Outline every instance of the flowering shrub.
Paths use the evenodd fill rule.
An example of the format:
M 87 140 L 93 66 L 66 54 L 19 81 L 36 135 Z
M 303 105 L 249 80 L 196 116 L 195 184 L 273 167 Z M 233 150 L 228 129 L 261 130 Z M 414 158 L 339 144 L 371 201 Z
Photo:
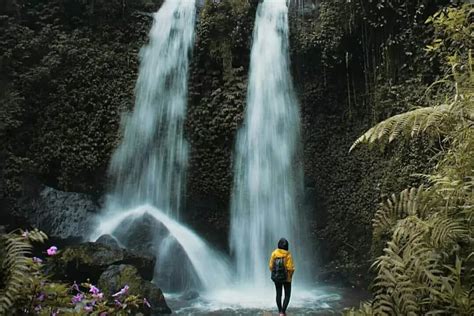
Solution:
M 150 311 L 151 306 L 147 299 L 129 293 L 129 286 L 125 283 L 122 289 L 108 298 L 98 287 L 90 283 L 77 284 L 75 281 L 72 285 L 53 281 L 43 272 L 44 259 L 37 257 L 25 257 L 18 259 L 24 261 L 25 265 L 22 269 L 22 273 L 27 274 L 21 281 L 22 283 L 14 302 L 7 307 L 10 314 L 44 315 L 51 315 L 55 316 L 64 315 L 91 315 L 98 316 L 134 314 L 139 311 L 144 312 Z M 23 231 L 19 233 L 12 233 L 1 238 L 13 238 L 31 247 L 32 237 L 34 235 L 27 231 Z M 54 256 L 60 252 L 57 246 L 51 246 L 46 251 L 47 256 Z M 4 307 L 0 301 L 0 309 L 7 310 Z M 0 249 L 0 251 L 8 251 L 8 249 Z M 27 254 L 32 251 L 28 250 Z

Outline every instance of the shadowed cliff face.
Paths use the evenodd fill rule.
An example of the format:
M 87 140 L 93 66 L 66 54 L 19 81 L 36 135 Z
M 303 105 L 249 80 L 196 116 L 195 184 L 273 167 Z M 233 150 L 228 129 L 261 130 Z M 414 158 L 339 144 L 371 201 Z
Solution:
M 18 201 L 29 194 L 26 178 L 35 178 L 40 182 L 64 191 L 84 192 L 100 197 L 108 186 L 106 172 L 112 152 L 119 140 L 121 113 L 132 108 L 138 65 L 138 52 L 145 42 L 152 20 L 147 14 L 155 11 L 162 1 L 95 1 L 88 4 L 78 0 L 57 0 L 48 2 L 26 1 L 1 1 L 0 40 L 5 44 L 0 63 L 1 103 L 0 115 L 1 161 L 0 205 L 3 216 L 18 206 Z M 306 5 L 303 12 L 292 10 L 290 18 L 290 38 L 292 70 L 298 98 L 301 105 L 303 149 L 301 156 L 304 166 L 306 195 L 303 206 L 312 225 L 312 235 L 318 243 L 316 251 L 320 264 L 335 267 L 328 277 L 341 272 L 354 281 L 357 269 L 365 266 L 370 246 L 370 220 L 382 193 L 397 191 L 397 184 L 388 186 L 382 179 L 396 173 L 404 187 L 407 182 L 402 180 L 415 171 L 422 153 L 408 150 L 395 155 L 395 149 L 375 157 L 363 151 L 348 154 L 349 145 L 376 117 L 399 111 L 398 105 L 387 104 L 381 113 L 367 95 L 375 95 L 375 90 L 368 91 L 364 84 L 366 79 L 365 50 L 360 30 L 350 28 L 348 22 L 358 18 L 353 11 L 343 9 L 334 1 L 327 0 L 313 7 Z M 223 248 L 227 248 L 230 192 L 232 183 L 232 161 L 236 132 L 243 122 L 252 31 L 257 1 L 236 0 L 232 1 L 208 1 L 200 8 L 196 26 L 196 41 L 190 66 L 189 103 L 185 127 L 185 137 L 190 144 L 189 168 L 183 217 L 207 239 Z

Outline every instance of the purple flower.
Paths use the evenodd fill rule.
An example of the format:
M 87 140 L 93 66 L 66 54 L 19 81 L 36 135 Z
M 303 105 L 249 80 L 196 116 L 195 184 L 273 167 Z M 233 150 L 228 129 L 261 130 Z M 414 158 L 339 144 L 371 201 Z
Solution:
M 107 316 L 108 315 L 107 312 L 102 312 L 98 315 L 101 316 Z
M 78 285 L 77 284 L 75 280 L 72 286 L 72 289 L 77 290 L 75 291 L 81 292 Z
M 37 305 L 34 309 L 36 312 L 40 312 L 42 310 L 42 306 L 41 305 Z
M 93 307 L 89 305 L 85 305 L 87 306 L 84 306 L 84 310 L 87 312 L 91 312 L 93 309 Z
M 151 304 L 149 302 L 145 297 L 143 300 L 143 301 L 145 305 L 149 308 L 151 308 Z
M 72 303 L 75 304 L 76 304 L 82 301 L 84 297 L 85 296 L 81 293 L 80 293 L 76 294 L 76 295 L 72 297 Z
M 52 312 L 51 316 L 55 316 L 59 315 L 59 311 L 56 310 Z
M 58 248 L 55 246 L 51 246 L 48 250 L 47 248 L 47 253 L 49 256 L 53 256 L 57 254 Z
M 99 294 L 100 292 L 100 290 L 96 287 L 93 285 L 91 285 L 90 288 L 89 292 L 95 295 Z
M 103 293 L 100 292 L 96 294 L 92 294 L 92 297 L 98 300 L 102 300 L 103 298 Z
M 37 257 L 33 257 L 32 260 L 34 263 L 40 264 L 44 261 L 43 260 Z
M 114 301 L 115 305 L 117 305 L 119 307 L 123 306 L 122 305 L 122 304 L 119 300 L 115 299 Z
M 112 295 L 112 297 L 116 297 L 121 296 L 127 294 L 128 290 L 129 290 L 129 286 L 127 285 L 125 285 L 120 291 Z
M 40 293 L 37 298 L 37 300 L 41 302 L 44 301 L 45 297 L 44 293 Z

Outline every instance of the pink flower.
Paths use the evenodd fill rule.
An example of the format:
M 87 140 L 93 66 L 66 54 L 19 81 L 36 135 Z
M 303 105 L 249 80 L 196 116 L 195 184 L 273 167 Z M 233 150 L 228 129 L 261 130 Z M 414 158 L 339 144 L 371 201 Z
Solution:
M 43 260 L 37 257 L 33 257 L 32 260 L 34 263 L 40 264 L 44 261 Z
M 93 307 L 89 305 L 85 305 L 87 306 L 84 306 L 84 310 L 87 312 L 91 312 L 93 309 Z
M 44 301 L 45 297 L 44 293 L 40 293 L 37 298 L 37 300 L 41 302 Z
M 149 302 L 145 297 L 143 300 L 143 301 L 145 305 L 149 308 L 151 308 L 151 304 Z
M 22 237 L 27 238 L 29 237 L 29 234 L 28 230 L 26 230 L 22 233 Z
M 102 300 L 103 298 L 103 293 L 100 292 L 96 294 L 92 294 L 92 297 L 98 300 Z
M 115 299 L 114 302 L 119 308 L 120 306 L 121 308 L 122 304 L 119 300 Z
M 129 290 L 129 286 L 127 285 L 125 285 L 120 291 L 112 295 L 112 297 L 116 297 L 121 296 L 127 294 L 128 290 Z
M 72 289 L 77 290 L 75 291 L 81 292 L 78 285 L 77 284 L 75 280 L 72 286 Z
M 96 287 L 93 285 L 91 285 L 90 288 L 89 292 L 95 295 L 99 294 L 100 292 L 100 290 Z
M 103 312 L 98 315 L 100 316 L 107 316 L 108 315 L 107 312 Z
M 72 303 L 75 304 L 76 304 L 82 301 L 84 297 L 85 296 L 81 293 L 80 293 L 76 294 L 76 295 L 72 297 Z
M 47 253 L 49 256 L 53 256 L 57 254 L 58 248 L 55 246 L 51 246 L 48 250 L 47 248 Z

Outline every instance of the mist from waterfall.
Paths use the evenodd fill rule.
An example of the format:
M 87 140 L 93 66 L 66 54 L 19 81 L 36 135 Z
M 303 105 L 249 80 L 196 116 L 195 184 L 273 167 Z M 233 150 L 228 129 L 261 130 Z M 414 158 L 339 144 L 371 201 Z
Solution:
M 300 141 L 300 125 L 298 104 L 295 95 L 289 66 L 288 19 L 287 0 L 262 1 L 258 7 L 255 21 L 247 97 L 247 105 L 244 124 L 237 137 L 234 165 L 234 184 L 231 208 L 230 248 L 235 261 L 239 284 L 248 284 L 255 288 L 264 288 L 269 286 L 268 258 L 280 237 L 286 237 L 290 243 L 290 250 L 296 258 L 297 267 L 296 276 L 304 275 L 301 268 L 303 243 L 300 233 L 305 231 L 297 201 L 302 178 L 301 166 L 297 159 Z
M 168 236 L 162 239 L 161 248 L 158 257 L 158 261 L 163 260 L 172 259 L 174 264 L 180 269 L 184 270 L 188 269 L 181 258 L 177 257 L 177 248 L 172 244 L 175 243 L 185 252 L 187 259 L 189 259 L 193 269 L 197 276 L 203 289 L 209 291 L 227 288 L 231 283 L 231 279 L 229 263 L 227 259 L 224 255 L 213 249 L 194 232 L 158 209 L 150 205 L 143 205 L 136 208 L 125 210 L 107 221 L 102 222 L 96 230 L 95 238 L 105 234 L 114 234 L 119 231 L 124 222 L 141 218 L 146 215 L 150 216 L 154 220 L 166 229 Z
M 194 39 L 195 17 L 195 0 L 169 0 L 164 2 L 158 12 L 153 15 L 154 21 L 149 36 L 149 42 L 140 52 L 140 68 L 135 90 L 135 106 L 132 113 L 125 118 L 122 140 L 112 157 L 109 173 L 113 183 L 112 191 L 107 201 L 107 210 L 129 208 L 148 203 L 177 218 L 180 210 L 188 155 L 188 147 L 183 134 L 183 126 L 186 114 L 189 58 Z

